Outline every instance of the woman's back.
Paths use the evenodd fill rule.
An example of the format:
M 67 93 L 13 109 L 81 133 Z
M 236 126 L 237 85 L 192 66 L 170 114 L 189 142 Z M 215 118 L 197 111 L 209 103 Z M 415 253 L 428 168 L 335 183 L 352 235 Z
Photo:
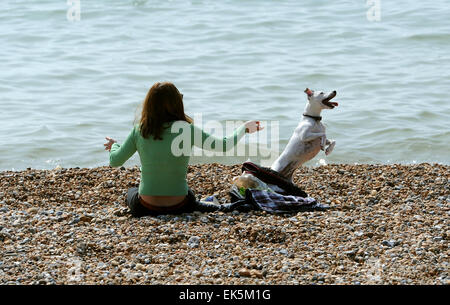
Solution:
M 245 133 L 245 125 L 242 125 L 234 131 L 233 136 L 222 138 L 217 138 L 205 132 L 196 126 L 184 121 L 177 121 L 166 124 L 161 136 L 162 139 L 144 138 L 140 132 L 139 127 L 135 126 L 123 144 L 121 145 L 114 143 L 111 148 L 110 157 L 110 165 L 114 167 L 120 166 L 138 150 L 141 163 L 141 179 L 139 187 L 139 194 L 146 196 L 179 196 L 186 195 L 188 191 L 188 187 L 186 177 L 188 165 L 193 145 L 203 148 L 206 142 L 214 144 L 207 150 L 219 151 L 223 152 L 233 147 L 242 137 Z
M 172 145 L 173 141 L 176 137 L 180 136 L 180 132 L 171 132 L 172 121 L 164 130 L 162 134 L 162 140 L 155 140 L 152 136 L 147 139 L 142 137 L 137 127 L 135 128 L 137 135 L 136 147 L 139 154 L 142 167 L 141 172 L 141 181 L 139 191 L 140 195 L 155 196 L 177 196 L 186 195 L 188 190 L 186 179 L 187 171 L 190 155 L 180 155 L 176 156 L 172 151 Z

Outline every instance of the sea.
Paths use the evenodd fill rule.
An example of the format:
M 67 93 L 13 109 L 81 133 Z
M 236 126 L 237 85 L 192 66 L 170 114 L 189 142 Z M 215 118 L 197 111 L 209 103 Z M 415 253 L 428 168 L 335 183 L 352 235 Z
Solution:
M 111 0 L 105 1 L 83 0 L 0 1 L 0 171 L 104 166 L 109 164 L 108 152 L 103 147 L 106 135 L 122 142 L 139 118 L 140 107 L 150 87 L 157 81 L 172 81 L 183 94 L 186 114 L 201 117 L 202 124 L 243 121 L 259 120 L 265 128 L 263 133 L 248 135 L 241 141 L 247 150 L 227 156 L 199 154 L 191 158 L 191 163 L 213 163 L 236 164 L 248 160 L 267 165 L 283 150 L 301 118 L 306 103 L 305 88 L 328 92 L 336 89 L 338 108 L 322 111 L 322 121 L 327 129 L 327 137 L 336 141 L 335 150 L 328 156 L 321 152 L 304 166 L 332 164 L 381 164 L 450 163 L 450 4 L 448 0 L 423 1 L 403 0 L 305 1 L 233 0 L 212 1 L 202 0 Z M 140 165 L 137 153 L 124 166 Z M 219 135 L 228 133 L 217 127 L 211 133 Z

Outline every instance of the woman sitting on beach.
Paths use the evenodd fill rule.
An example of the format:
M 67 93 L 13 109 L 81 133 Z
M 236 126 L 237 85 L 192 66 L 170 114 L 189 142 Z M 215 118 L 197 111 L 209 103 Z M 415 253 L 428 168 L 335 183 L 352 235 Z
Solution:
M 174 154 L 173 150 L 179 148 L 178 146 L 172 147 L 175 139 L 182 137 L 183 151 L 191 150 L 193 145 L 210 150 L 224 152 L 235 146 L 245 133 L 252 133 L 262 129 L 257 121 L 249 121 L 237 128 L 231 137 L 220 139 L 210 135 L 194 125 L 192 119 L 184 113 L 183 96 L 171 82 L 157 82 L 150 89 L 144 101 L 140 122 L 133 128 L 123 144 L 119 145 L 114 139 L 106 137 L 108 142 L 104 145 L 106 150 L 110 151 L 110 166 L 115 167 L 122 166 L 137 150 L 139 154 L 142 167 L 139 188 L 128 189 L 127 204 L 133 216 L 138 217 L 147 215 L 176 214 L 196 211 L 212 211 L 219 210 L 220 205 L 197 201 L 193 193 L 188 187 L 186 177 L 190 154 Z M 209 147 L 205 147 L 205 142 L 210 143 Z

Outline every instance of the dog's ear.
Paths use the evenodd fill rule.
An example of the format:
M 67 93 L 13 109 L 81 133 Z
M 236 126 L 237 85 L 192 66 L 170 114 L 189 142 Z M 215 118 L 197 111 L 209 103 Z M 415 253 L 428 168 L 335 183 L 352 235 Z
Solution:
M 313 94 L 313 92 L 308 88 L 306 88 L 304 92 L 309 96 L 312 96 Z

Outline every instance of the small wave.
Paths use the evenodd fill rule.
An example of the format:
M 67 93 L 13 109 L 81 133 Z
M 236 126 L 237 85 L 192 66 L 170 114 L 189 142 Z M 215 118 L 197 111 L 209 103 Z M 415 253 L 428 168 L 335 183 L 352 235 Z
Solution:
M 17 137 L 32 137 L 47 138 L 51 136 L 54 132 L 50 127 L 46 125 L 41 125 L 43 126 L 39 126 L 32 129 L 30 125 L 25 131 L 16 134 Z
M 433 119 L 438 118 L 443 116 L 438 113 L 425 110 L 421 110 L 417 115 L 418 118 L 431 119 Z
M 436 43 L 450 43 L 450 34 L 446 33 L 442 33 L 440 34 L 418 34 L 412 35 L 405 37 L 409 40 L 416 41 L 420 41 Z
M 304 77 L 311 81 L 316 81 L 329 79 L 336 78 L 339 76 L 335 74 L 317 73 L 309 73 L 311 74 L 306 74 Z
M 132 3 L 133 6 L 145 6 L 147 4 L 148 0 L 133 0 Z

